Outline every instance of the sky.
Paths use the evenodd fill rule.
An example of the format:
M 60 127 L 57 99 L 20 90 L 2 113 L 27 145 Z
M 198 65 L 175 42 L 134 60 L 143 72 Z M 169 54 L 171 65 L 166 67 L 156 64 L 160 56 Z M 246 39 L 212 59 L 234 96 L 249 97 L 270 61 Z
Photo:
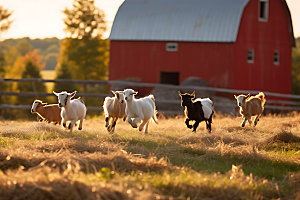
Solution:
M 11 18 L 14 21 L 10 28 L 7 32 L 0 34 L 0 40 L 11 38 L 29 37 L 33 39 L 38 38 L 54 37 L 63 38 L 66 36 L 65 32 L 63 31 L 64 27 L 63 21 L 64 15 L 62 12 L 66 7 L 71 8 L 73 0 L 0 0 L 0 5 L 7 9 L 14 12 Z M 109 37 L 110 30 L 116 13 L 119 7 L 124 0 L 95 0 L 96 6 L 101 9 L 105 12 L 108 30 L 104 37 Z M 289 6 L 292 17 L 294 32 L 295 37 L 300 37 L 300 0 L 287 0 L 288 6 Z

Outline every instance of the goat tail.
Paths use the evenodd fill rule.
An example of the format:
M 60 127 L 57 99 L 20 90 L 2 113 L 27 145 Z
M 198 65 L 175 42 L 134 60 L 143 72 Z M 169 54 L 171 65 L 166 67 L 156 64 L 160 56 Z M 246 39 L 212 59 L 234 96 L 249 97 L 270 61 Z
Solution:
M 266 102 L 265 94 L 262 92 L 261 92 L 256 96 L 261 99 L 262 105 L 263 107 Z

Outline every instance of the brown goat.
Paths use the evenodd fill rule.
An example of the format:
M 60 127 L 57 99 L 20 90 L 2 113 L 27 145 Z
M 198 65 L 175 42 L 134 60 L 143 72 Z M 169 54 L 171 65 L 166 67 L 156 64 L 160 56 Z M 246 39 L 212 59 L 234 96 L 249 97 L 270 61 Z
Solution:
M 244 119 L 242 123 L 242 127 L 244 127 L 246 122 L 247 119 L 251 127 L 252 122 L 251 118 L 253 117 L 251 116 L 256 116 L 254 122 L 254 126 L 256 126 L 262 113 L 264 109 L 264 105 L 266 101 L 266 100 L 265 96 L 263 92 L 261 92 L 255 96 L 250 96 L 250 94 L 246 95 L 241 94 L 241 95 L 238 96 L 234 95 L 234 96 L 237 101 L 237 103 L 240 108 L 240 113 Z
M 103 109 L 105 114 L 105 123 L 106 121 L 105 128 L 106 126 L 108 131 L 113 133 L 115 129 L 116 123 L 118 119 L 119 118 L 123 118 L 123 121 L 127 120 L 126 119 L 125 109 L 126 105 L 124 97 L 124 94 L 119 91 L 112 91 L 112 93 L 116 96 L 112 97 L 106 97 L 103 105 Z
M 39 100 L 35 100 L 32 105 L 31 112 L 31 113 L 35 113 L 39 115 L 43 120 L 49 123 L 53 122 L 55 124 L 60 124 L 62 119 L 61 116 L 61 108 L 58 107 L 58 104 L 51 104 L 43 103 L 43 102 Z

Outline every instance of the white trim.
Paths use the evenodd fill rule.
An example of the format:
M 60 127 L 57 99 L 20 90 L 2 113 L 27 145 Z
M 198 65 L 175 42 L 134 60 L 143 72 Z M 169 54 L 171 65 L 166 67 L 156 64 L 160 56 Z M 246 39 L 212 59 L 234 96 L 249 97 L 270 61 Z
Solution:
M 178 43 L 166 43 L 166 51 L 171 52 L 177 52 L 178 50 Z

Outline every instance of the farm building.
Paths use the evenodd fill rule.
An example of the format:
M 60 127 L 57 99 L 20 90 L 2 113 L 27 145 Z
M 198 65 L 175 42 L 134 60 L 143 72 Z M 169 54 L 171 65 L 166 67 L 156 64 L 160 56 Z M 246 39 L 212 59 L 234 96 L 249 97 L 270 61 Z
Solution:
M 109 39 L 111 44 L 109 76 L 110 80 L 137 80 L 142 82 L 180 84 L 188 77 L 198 77 L 206 81 L 209 86 L 235 89 L 256 90 L 285 93 L 291 93 L 291 51 L 295 43 L 290 12 L 285 0 L 172 0 L 125 0 L 119 9 L 114 21 Z

